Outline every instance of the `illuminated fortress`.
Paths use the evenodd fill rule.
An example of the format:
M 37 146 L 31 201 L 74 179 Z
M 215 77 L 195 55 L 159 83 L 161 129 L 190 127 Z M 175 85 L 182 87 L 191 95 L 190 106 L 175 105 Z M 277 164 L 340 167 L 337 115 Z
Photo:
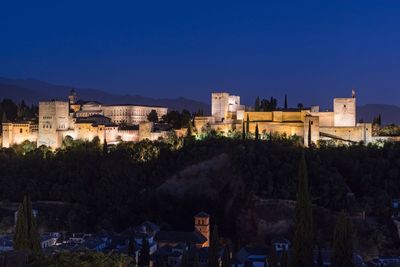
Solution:
M 372 123 L 356 123 L 356 96 L 354 90 L 350 98 L 333 98 L 333 111 L 320 111 L 319 105 L 308 108 L 287 108 L 270 111 L 256 111 L 240 103 L 240 96 L 235 96 L 225 92 L 216 92 L 211 94 L 211 116 L 195 116 L 194 121 L 195 133 L 199 136 L 210 131 L 215 131 L 226 136 L 242 133 L 248 127 L 247 136 L 254 136 L 257 128 L 261 139 L 267 139 L 271 136 L 298 136 L 307 147 L 312 143 L 318 146 L 323 142 L 331 142 L 335 144 L 355 144 L 361 142 L 365 144 L 373 143 L 378 140 L 385 141 L 400 141 L 400 138 L 372 136 Z M 116 144 L 122 141 L 159 140 L 166 139 L 171 131 L 179 136 L 185 135 L 186 129 L 182 129 L 173 131 L 168 125 L 149 122 L 147 118 L 150 112 L 155 111 L 159 119 L 168 112 L 167 108 L 162 107 L 138 105 L 105 105 L 94 101 L 88 102 L 78 101 L 76 94 L 72 89 L 68 101 L 39 101 L 39 110 L 38 123 L 28 122 L 2 122 L 2 147 L 9 147 L 26 141 L 35 142 L 38 147 L 44 145 L 54 149 L 61 147 L 66 138 L 72 139 L 91 140 L 96 137 L 103 143 Z
M 246 109 L 240 102 L 240 96 L 233 96 L 225 92 L 212 93 L 211 100 L 211 116 L 201 116 L 195 118 L 195 127 L 198 132 L 213 130 L 220 132 L 225 135 L 235 131 L 242 133 L 244 122 L 249 125 L 249 133 L 254 134 L 257 125 L 260 135 L 264 136 L 274 134 L 293 136 L 295 135 L 302 138 L 305 146 L 309 146 L 309 140 L 313 143 L 317 144 L 322 140 L 330 140 L 347 144 L 362 142 L 367 144 L 373 141 L 372 134 L 372 123 L 357 123 L 356 118 L 356 97 L 354 91 L 351 98 L 335 98 L 333 102 L 333 111 L 321 112 L 319 106 L 314 106 L 310 108 L 292 109 L 282 109 L 274 111 L 254 111 Z
M 120 105 L 106 105 L 96 102 L 88 102 L 78 101 L 75 91 L 71 90 L 68 101 L 57 100 L 45 101 L 39 101 L 39 110 L 38 123 L 26 122 L 15 123 L 11 122 L 3 122 L 2 127 L 2 147 L 10 147 L 15 144 L 19 144 L 27 140 L 32 142 L 36 142 L 38 147 L 44 145 L 54 149 L 62 146 L 63 140 L 68 137 L 73 139 L 92 140 L 97 136 L 101 143 L 115 144 L 121 141 L 139 141 L 144 139 L 155 140 L 161 139 L 167 137 L 168 132 L 163 125 L 158 125 L 148 121 L 147 117 L 152 110 L 156 111 L 159 119 L 163 116 L 167 114 L 167 108 L 161 107 L 128 104 Z

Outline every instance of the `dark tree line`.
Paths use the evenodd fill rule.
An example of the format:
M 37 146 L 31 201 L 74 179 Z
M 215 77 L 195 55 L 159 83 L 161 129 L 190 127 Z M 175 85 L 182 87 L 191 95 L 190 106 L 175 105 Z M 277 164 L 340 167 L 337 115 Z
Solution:
M 67 230 L 80 231 L 93 231 L 103 228 L 117 231 L 146 220 L 165 223 L 170 228 L 192 230 L 192 216 L 200 210 L 208 211 L 213 217 L 218 225 L 225 225 L 220 230 L 222 236 L 234 239 L 239 231 L 235 223 L 238 213 L 250 197 L 254 195 L 263 198 L 296 199 L 297 191 L 298 161 L 302 148 L 284 139 L 271 142 L 256 140 L 227 139 L 222 137 L 218 137 L 185 143 L 179 151 L 164 142 L 122 143 L 116 146 L 109 146 L 105 152 L 103 146 L 95 142 L 82 142 L 70 145 L 53 153 L 43 148 L 33 149 L 23 155 L 18 148 L 0 149 L 0 199 L 18 202 L 29 193 L 33 202 L 40 200 L 62 201 L 70 204 L 70 209 L 57 222 Z M 370 216 L 376 216 L 383 219 L 391 217 L 390 199 L 400 197 L 400 144 L 387 144 L 380 148 L 374 146 L 326 147 L 306 151 L 308 167 L 309 189 L 313 199 L 313 204 L 335 211 L 347 210 L 347 193 L 351 190 L 357 198 L 359 205 Z M 182 195 L 160 191 L 159 187 L 173 176 L 183 179 L 201 179 L 210 181 L 206 188 L 193 188 Z M 216 167 L 204 172 L 195 178 L 180 172 L 187 167 L 211 160 L 222 154 L 228 155 L 223 167 Z
M 4 121 L 16 121 L 27 120 L 36 119 L 38 114 L 38 107 L 34 105 L 29 106 L 23 101 L 17 104 L 10 99 L 3 99 L 0 103 L 0 118 Z

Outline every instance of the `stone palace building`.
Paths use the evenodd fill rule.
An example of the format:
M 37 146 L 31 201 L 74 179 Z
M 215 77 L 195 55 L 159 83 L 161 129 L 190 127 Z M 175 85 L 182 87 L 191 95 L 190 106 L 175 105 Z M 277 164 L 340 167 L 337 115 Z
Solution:
M 167 114 L 168 109 L 164 107 L 125 104 L 117 105 L 106 105 L 96 102 L 86 102 L 77 100 L 76 92 L 71 90 L 68 101 L 58 100 L 40 101 L 38 123 L 30 122 L 3 122 L 2 127 L 2 147 L 9 147 L 15 144 L 19 144 L 26 140 L 37 143 L 38 147 L 43 145 L 48 146 L 54 149 L 61 147 L 63 140 L 68 136 L 74 139 L 91 140 L 97 136 L 102 144 L 105 140 L 108 144 L 114 144 L 123 141 L 139 141 L 145 139 L 156 140 L 167 136 L 168 132 L 165 125 L 159 125 L 148 121 L 147 117 L 150 112 L 156 111 L 159 119 L 163 116 Z
M 211 116 L 200 116 L 195 118 L 195 127 L 198 132 L 206 131 L 211 129 L 221 132 L 226 135 L 230 132 L 235 131 L 242 132 L 243 123 L 249 121 L 249 132 L 254 134 L 257 124 L 260 135 L 278 134 L 282 135 L 291 136 L 295 135 L 303 138 L 305 146 L 308 146 L 309 140 L 316 144 L 321 140 L 333 140 L 342 142 L 346 144 L 362 142 L 366 144 L 373 141 L 371 123 L 357 123 L 356 118 L 356 96 L 354 90 L 350 98 L 334 98 L 333 103 L 333 111 L 320 111 L 319 106 L 314 106 L 310 108 L 292 109 L 283 109 L 272 111 L 253 111 L 240 104 L 240 96 L 234 96 L 224 92 L 211 93 Z

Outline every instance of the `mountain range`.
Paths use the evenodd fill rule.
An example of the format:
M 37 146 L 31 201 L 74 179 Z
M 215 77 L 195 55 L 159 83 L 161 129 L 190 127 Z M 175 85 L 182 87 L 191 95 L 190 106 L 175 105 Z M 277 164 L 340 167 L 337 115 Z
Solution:
M 163 106 L 172 110 L 176 110 L 180 111 L 186 109 L 192 112 L 201 110 L 206 114 L 210 113 L 210 105 L 202 102 L 181 97 L 177 98 L 153 98 L 136 95 L 129 95 L 115 94 L 96 89 L 86 88 L 78 88 L 69 86 L 57 85 L 51 84 L 43 81 L 32 79 L 12 79 L 0 77 L 0 99 L 9 98 L 15 101 L 19 102 L 23 100 L 29 104 L 37 104 L 40 100 L 55 99 L 62 99 L 66 100 L 71 89 L 74 88 L 77 93 L 79 99 L 90 101 L 97 101 L 101 103 L 114 104 L 131 104 L 146 105 Z
M 78 98 L 84 100 L 91 100 L 109 104 L 135 104 L 163 106 L 173 110 L 179 110 L 186 109 L 193 112 L 201 110 L 206 114 L 210 114 L 210 105 L 196 100 L 181 97 L 177 98 L 153 98 L 136 95 L 128 95 L 116 94 L 96 89 L 86 88 L 78 88 L 74 87 L 78 94 Z M 53 99 L 66 99 L 70 91 L 73 87 L 61 85 L 56 85 L 43 81 L 32 79 L 12 79 L 0 77 L 0 99 L 9 98 L 15 101 L 19 101 L 23 100 L 27 103 L 32 104 L 37 104 L 40 100 Z M 372 122 L 373 118 L 381 114 L 383 124 L 387 124 L 391 123 L 400 124 L 400 106 L 381 104 L 365 104 L 357 107 L 357 119 L 367 122 Z

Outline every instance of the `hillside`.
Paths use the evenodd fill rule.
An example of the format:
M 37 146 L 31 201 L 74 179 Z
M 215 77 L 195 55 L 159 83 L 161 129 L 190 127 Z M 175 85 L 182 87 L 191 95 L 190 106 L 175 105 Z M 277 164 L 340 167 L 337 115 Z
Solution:
M 368 104 L 366 105 L 360 106 L 358 107 L 357 114 L 358 120 L 362 119 L 366 122 L 372 122 L 373 118 L 381 114 L 382 120 L 382 122 L 384 125 L 393 123 L 398 124 L 400 124 L 400 107 L 394 105 L 378 104 Z
M 181 97 L 177 98 L 162 98 L 158 99 L 136 95 L 127 95 L 115 94 L 96 89 L 86 88 L 77 88 L 72 86 L 56 85 L 33 79 L 25 79 L 21 80 L 4 78 L 0 77 L 0 99 L 6 98 L 10 98 L 15 101 L 25 100 L 25 102 L 32 104 L 36 103 L 40 100 L 49 99 L 66 99 L 71 88 L 75 88 L 78 94 L 78 97 L 83 100 L 92 100 L 109 104 L 137 104 L 163 106 L 173 110 L 179 110 L 186 109 L 193 112 L 195 111 L 202 110 L 205 114 L 209 113 L 210 107 L 209 105 L 198 101 Z
M 51 231 L 51 226 L 76 232 L 109 229 L 119 231 L 147 220 L 157 222 L 164 229 L 193 231 L 193 215 L 202 210 L 212 215 L 212 223 L 218 225 L 222 237 L 232 240 L 233 244 L 267 242 L 276 234 L 290 238 L 292 234 L 292 214 L 297 192 L 298 162 L 302 148 L 288 140 L 279 140 L 272 142 L 258 142 L 219 138 L 209 138 L 202 141 L 188 142 L 181 148 L 161 142 L 123 143 L 104 152 L 97 142 L 73 143 L 49 156 L 51 152 L 34 147 L 23 150 L 19 147 L 0 151 L 0 200 L 11 202 L 20 202 L 24 194 L 29 194 L 33 201 L 58 201 L 75 204 L 55 221 L 51 219 L 40 226 Z M 355 215 L 364 210 L 367 220 L 352 220 L 358 237 L 357 246 L 369 254 L 380 252 L 390 254 L 400 252 L 400 242 L 392 218 L 391 200 L 400 196 L 399 162 L 400 144 L 389 144 L 381 148 L 372 146 L 331 147 L 306 151 L 306 155 L 310 188 L 315 214 L 315 234 L 317 241 L 327 245 L 331 242 L 334 218 L 337 213 L 343 210 Z

